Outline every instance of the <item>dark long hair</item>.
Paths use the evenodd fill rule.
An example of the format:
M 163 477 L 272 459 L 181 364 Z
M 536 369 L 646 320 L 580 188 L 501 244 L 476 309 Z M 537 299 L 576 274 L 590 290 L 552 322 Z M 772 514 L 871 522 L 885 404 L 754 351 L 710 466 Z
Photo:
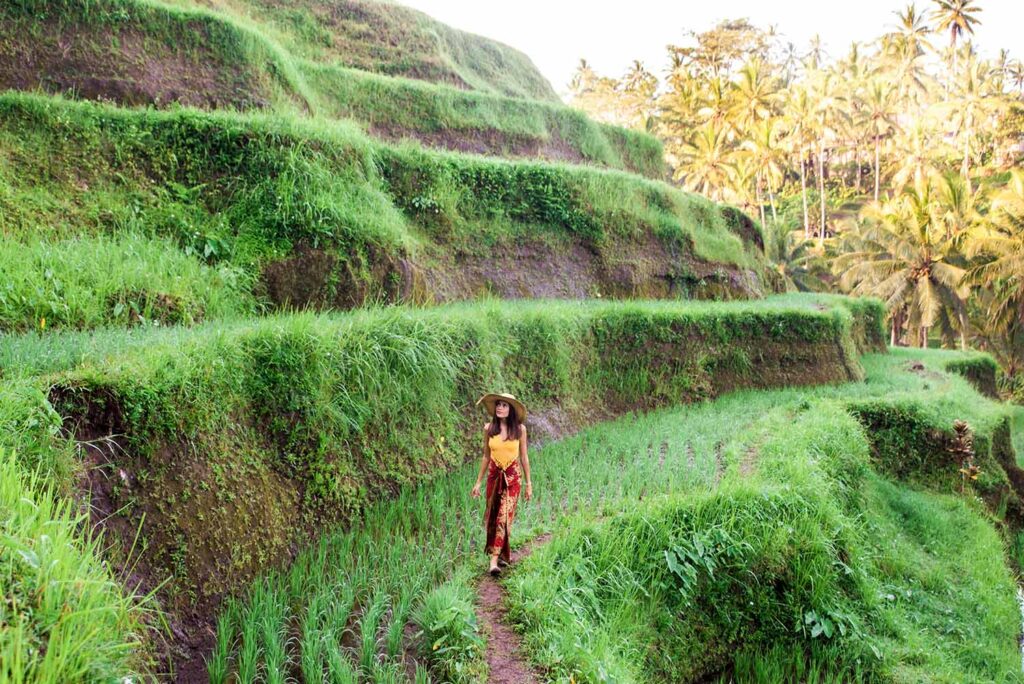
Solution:
M 509 414 L 506 420 L 507 428 L 506 441 L 517 440 L 521 438 L 521 422 L 517 414 L 515 406 L 509 403 Z M 501 430 L 501 420 L 495 415 L 494 415 L 486 430 L 486 434 L 489 438 L 500 434 Z

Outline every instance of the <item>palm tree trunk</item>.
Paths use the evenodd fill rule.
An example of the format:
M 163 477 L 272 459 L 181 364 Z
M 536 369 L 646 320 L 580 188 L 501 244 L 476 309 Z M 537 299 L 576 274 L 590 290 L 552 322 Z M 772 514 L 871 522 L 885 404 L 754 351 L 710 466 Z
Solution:
M 770 205 L 773 219 L 773 225 L 778 225 L 777 211 L 774 196 L 774 191 L 770 182 L 767 185 L 768 192 Z
M 969 181 L 969 162 L 970 146 L 971 122 L 969 116 L 965 124 L 964 148 L 963 153 L 964 154 L 961 169 L 961 173 L 965 181 Z
M 875 139 L 875 166 L 874 173 L 875 177 L 874 192 L 874 198 L 875 202 L 879 202 L 880 176 L 880 144 L 878 135 L 876 132 Z
M 823 139 L 819 139 L 818 146 L 818 180 L 820 203 L 820 224 L 819 231 L 820 241 L 823 241 L 825 236 L 826 206 L 825 195 L 823 169 L 824 145 Z
M 806 163 L 804 150 L 801 147 L 800 160 L 800 169 L 802 196 L 803 214 L 805 233 L 805 239 L 810 237 L 809 214 L 807 198 L 807 191 L 805 167 Z
M 920 336 L 919 345 L 922 349 L 927 347 L 928 331 L 928 326 L 920 326 Z
M 855 189 L 857 194 L 859 195 L 861 190 L 861 183 L 862 177 L 859 156 L 859 143 L 854 147 L 853 159 L 855 166 Z
M 755 194 L 760 216 L 762 229 L 765 229 L 765 215 L 761 192 L 761 177 L 759 172 L 755 177 Z

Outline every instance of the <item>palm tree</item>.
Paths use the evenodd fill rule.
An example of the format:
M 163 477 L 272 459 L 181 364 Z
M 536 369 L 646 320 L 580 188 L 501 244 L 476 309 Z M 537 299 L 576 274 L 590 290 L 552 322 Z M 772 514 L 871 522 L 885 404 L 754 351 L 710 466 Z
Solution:
M 773 118 L 756 122 L 749 130 L 750 137 L 741 143 L 739 155 L 748 156 L 755 171 L 755 196 L 760 210 L 762 226 L 766 225 L 761 190 L 763 186 L 767 189 L 774 223 L 778 222 L 775 200 L 775 190 L 782 182 L 784 175 L 782 166 L 783 152 L 778 140 L 780 128 L 778 119 Z
M 717 76 L 709 79 L 703 84 L 701 98 L 702 104 L 697 114 L 704 120 L 722 126 L 726 124 L 732 105 L 731 93 L 729 83 L 722 78 Z
M 975 5 L 975 0 L 932 0 L 937 6 L 933 11 L 933 18 L 938 21 L 937 32 L 949 32 L 951 49 L 953 54 L 953 67 L 950 81 L 957 76 L 958 65 L 957 40 L 967 35 L 973 35 L 975 26 L 981 22 L 975 15 L 983 10 Z
M 788 139 L 791 150 L 796 153 L 800 169 L 801 191 L 805 237 L 810 237 L 810 228 L 806 178 L 806 161 L 808 148 L 814 139 L 814 111 L 813 102 L 806 87 L 795 86 L 786 92 L 784 111 L 787 117 L 787 126 L 789 130 Z
M 981 286 L 982 290 L 992 294 L 985 316 L 998 328 L 1007 329 L 1015 325 L 1024 327 L 1024 170 L 1013 170 L 1009 183 L 996 195 L 986 219 L 972 234 L 967 243 L 967 255 L 977 262 L 971 269 L 968 275 L 969 282 Z
M 843 252 L 834 260 L 833 267 L 840 276 L 840 286 L 855 294 L 881 297 L 887 304 L 891 322 L 891 342 L 897 344 L 904 324 L 914 333 L 920 346 L 926 346 L 929 330 L 938 325 L 944 339 L 948 340 L 959 334 L 961 347 L 966 347 L 966 303 L 970 287 L 963 282 L 964 270 L 950 262 L 957 256 L 954 241 L 945 238 L 943 226 L 933 213 L 934 203 L 929 185 L 912 188 L 888 202 L 866 206 L 856 228 L 844 234 Z
M 945 229 L 946 239 L 956 240 L 959 244 L 982 219 L 978 207 L 981 197 L 981 190 L 975 191 L 969 182 L 960 175 L 948 172 L 941 175 L 937 174 L 932 177 L 939 220 Z
M 677 180 L 681 179 L 686 189 L 706 195 L 721 202 L 729 182 L 729 172 L 731 164 L 732 151 L 729 141 L 729 130 L 722 124 L 710 121 L 694 131 L 690 140 L 681 147 L 679 165 L 676 171 Z
M 729 111 L 731 121 L 740 134 L 758 122 L 775 114 L 778 88 L 776 81 L 761 61 L 756 59 L 746 62 L 740 69 L 731 91 L 732 106 Z
M 938 136 L 924 120 L 918 119 L 911 123 L 910 128 L 898 136 L 897 143 L 898 152 L 895 157 L 896 161 L 893 167 L 891 186 L 898 189 L 911 185 L 916 187 L 930 182 L 932 177 L 939 172 L 937 161 L 936 148 L 940 143 Z
M 827 55 L 824 49 L 820 34 L 815 34 L 810 40 L 808 52 L 805 57 L 805 65 L 808 70 L 818 70 Z
M 1024 95 L 1024 64 L 1019 60 L 1015 60 L 1007 65 L 1007 76 L 1010 84 L 1018 89 L 1018 95 Z
M 989 66 L 973 58 L 957 83 L 957 91 L 954 99 L 946 103 L 945 108 L 956 124 L 962 143 L 962 154 L 961 173 L 966 180 L 969 176 L 971 156 L 971 141 L 977 123 L 985 117 L 995 112 L 1001 104 L 992 91 Z
M 909 3 L 903 12 L 895 11 L 898 19 L 896 28 L 903 48 L 907 53 L 916 57 L 934 49 L 928 38 L 931 31 L 923 14 L 919 11 L 914 3 Z
M 859 124 L 863 126 L 874 140 L 874 201 L 879 201 L 880 185 L 880 155 L 881 139 L 900 127 L 896 120 L 895 87 L 878 79 L 873 79 L 867 86 L 859 99 L 861 107 Z
M 835 139 L 840 125 L 849 118 L 844 107 L 844 99 L 839 92 L 839 84 L 834 72 L 816 72 L 812 81 L 811 95 L 814 107 L 815 134 L 817 139 L 818 185 L 820 200 L 820 214 L 819 239 L 824 241 L 826 226 L 826 195 L 824 185 L 824 159 L 827 140 Z
M 789 291 L 814 292 L 828 291 L 829 286 L 826 280 L 830 275 L 822 249 L 798 230 L 790 230 L 783 224 L 774 224 L 766 230 L 766 253 L 769 260 L 784 280 Z
M 935 50 L 928 37 L 931 32 L 923 15 L 919 12 L 914 4 L 909 4 L 903 12 L 896 12 L 898 19 L 895 32 L 885 35 L 882 40 L 883 54 L 893 73 L 892 83 L 896 84 L 899 102 L 907 101 L 912 96 L 918 98 L 926 93 L 928 77 L 923 64 L 926 54 Z

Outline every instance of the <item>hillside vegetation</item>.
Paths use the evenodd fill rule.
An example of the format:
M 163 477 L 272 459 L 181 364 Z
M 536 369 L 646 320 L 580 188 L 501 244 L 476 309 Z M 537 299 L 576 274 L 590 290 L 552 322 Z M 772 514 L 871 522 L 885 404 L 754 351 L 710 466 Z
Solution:
M 740 211 L 666 184 L 661 144 L 650 135 L 600 123 L 562 105 L 525 55 L 389 2 L 361 0 L 13 0 L 0 4 L 0 586 L 0 682 L 488 682 L 488 650 L 497 649 L 483 594 L 502 595 L 537 680 L 580 682 L 1021 682 L 1015 576 L 1024 561 L 1023 413 L 999 402 L 999 368 L 988 354 L 885 349 L 887 302 L 830 295 L 775 294 L 794 282 L 793 269 L 773 266 L 780 238 Z M 536 498 L 522 504 L 512 539 L 536 551 L 501 580 L 480 585 L 480 507 L 469 497 L 482 417 L 472 401 L 485 391 L 509 391 L 526 400 Z M 749 166 L 740 185 L 775 193 L 776 180 Z
M 760 294 L 758 230 L 740 213 L 640 177 L 583 168 L 462 156 L 376 143 L 354 128 L 304 119 L 221 113 L 134 111 L 36 96 L 0 94 L 0 262 L 10 269 L 0 301 L 0 325 L 7 329 L 36 328 L 44 317 L 52 325 L 82 328 L 113 322 L 189 323 L 219 314 L 251 312 L 265 306 L 354 306 L 368 300 L 432 301 L 470 297 L 486 290 L 504 296 L 658 296 L 670 293 L 701 297 Z M 78 269 L 87 254 L 110 269 Z M 550 257 L 559 251 L 569 256 L 564 262 Z
M 357 120 L 371 135 L 393 141 L 409 138 L 434 147 L 499 156 L 534 157 L 627 170 L 658 179 L 664 176 L 661 144 L 652 136 L 594 122 L 585 115 L 560 104 L 547 83 L 525 57 L 504 46 L 445 27 L 410 9 L 381 2 L 308 3 L 178 2 L 171 5 L 153 0 L 62 0 L 56 3 L 21 0 L 0 9 L 0 87 L 48 92 L 127 105 L 187 105 L 208 109 L 270 110 L 282 113 Z
M 509 389 L 534 396 L 536 437 L 560 433 L 624 411 L 678 401 L 694 401 L 739 387 L 845 381 L 860 376 L 851 315 L 844 307 L 822 309 L 808 301 L 775 305 L 560 303 L 462 305 L 417 311 L 391 310 L 334 316 L 280 316 L 258 321 L 165 330 L 41 336 L 33 334 L 6 341 L 0 368 L 8 380 L 0 397 L 3 440 L 30 469 L 42 468 L 67 488 L 76 476 L 88 479 L 93 520 L 123 544 L 111 548 L 116 567 L 130 567 L 145 592 L 171 576 L 160 596 L 200 653 L 210 646 L 203 641 L 205 626 L 223 592 L 240 588 L 259 572 L 287 560 L 297 542 L 326 523 L 357 519 L 368 502 L 464 462 L 476 423 L 470 399 L 499 377 Z M 417 415 L 434 415 L 430 439 L 424 439 Z M 872 307 L 856 307 L 857 318 L 872 316 Z M 119 556 L 117 550 L 134 548 L 133 556 Z
M 1019 526 L 1021 503 L 996 458 L 1007 449 L 1008 408 L 980 397 L 966 381 L 942 370 L 954 355 L 902 351 L 864 357 L 866 380 L 832 387 L 737 393 L 700 405 L 633 414 L 546 445 L 532 459 L 537 498 L 520 509 L 515 536 L 522 541 L 552 535 L 508 580 L 509 604 L 544 681 L 612 681 L 1019 682 L 1017 591 L 992 514 L 977 499 L 961 497 L 958 463 L 950 457 L 954 416 L 968 421 L 977 446 L 973 460 L 985 473 L 974 486 Z M 475 574 L 481 561 L 476 539 L 479 511 L 469 496 L 476 465 L 471 465 L 372 507 L 352 530 L 329 534 L 297 558 L 287 572 L 273 573 L 221 613 L 210 671 L 214 682 L 295 665 L 306 682 L 332 677 L 402 678 L 410 661 L 402 630 L 409 619 L 421 629 L 418 681 L 429 672 L 440 681 L 487 681 L 482 649 L 486 639 L 473 609 Z M 904 458 L 900 439 L 910 434 L 931 435 L 929 457 L 903 479 L 885 475 Z M 897 429 L 877 429 L 860 422 L 857 405 L 880 404 L 909 419 Z M 288 624 L 299 624 L 298 637 L 288 638 Z

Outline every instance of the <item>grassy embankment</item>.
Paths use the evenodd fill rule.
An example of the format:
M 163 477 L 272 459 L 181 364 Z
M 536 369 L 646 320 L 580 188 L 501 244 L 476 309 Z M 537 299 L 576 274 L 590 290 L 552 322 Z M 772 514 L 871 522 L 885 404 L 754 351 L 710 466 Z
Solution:
M 974 496 L 960 496 L 957 467 L 939 447 L 901 481 L 884 474 L 902 468 L 902 451 L 873 440 L 855 417 L 858 406 L 888 402 L 894 411 L 920 406 L 917 429 L 948 439 L 953 417 L 965 418 L 975 431 L 980 492 L 1006 492 L 1006 479 L 986 446 L 1008 415 L 1005 407 L 982 399 L 963 379 L 940 370 L 952 355 L 902 350 L 887 356 L 865 356 L 867 382 L 824 388 L 740 393 L 695 406 L 626 417 L 545 446 L 532 460 L 537 498 L 521 507 L 515 537 L 522 542 L 546 531 L 555 533 L 509 580 L 511 613 L 524 624 L 528 653 L 556 681 L 691 681 L 721 673 L 745 681 L 1019 681 L 1016 641 L 1019 625 L 1014 582 L 987 508 Z M 422 631 L 419 655 L 443 681 L 478 681 L 483 677 L 482 643 L 473 608 L 473 576 L 481 570 L 479 504 L 468 497 L 476 466 L 471 465 L 370 508 L 357 528 L 324 537 L 283 572 L 266 576 L 243 602 L 232 602 L 222 614 L 210 672 L 215 682 L 234 672 L 245 681 L 297 666 L 306 681 L 318 681 L 324 671 L 337 681 L 398 681 L 404 671 L 402 630 L 409 619 Z
M 685 295 L 707 297 L 758 292 L 754 271 L 763 270 L 759 249 L 737 236 L 756 239 L 756 230 L 739 213 L 654 181 L 572 166 L 491 160 L 374 143 L 353 127 L 297 118 L 222 113 L 134 111 L 36 96 L 0 95 L 0 260 L 5 276 L 0 293 L 0 326 L 9 331 L 51 326 L 88 328 L 109 323 L 184 323 L 276 305 L 348 306 L 375 299 L 424 301 L 470 297 L 488 289 L 525 297 L 548 281 L 544 255 L 581 250 L 586 264 L 563 281 L 593 293 L 629 296 Z M 513 269 L 528 275 L 525 292 L 499 279 L 502 273 Z M 476 276 L 464 274 L 475 263 Z
M 367 14 L 374 31 L 354 31 L 360 20 L 338 20 L 341 10 L 319 3 L 287 8 L 274 4 L 219 3 L 210 9 L 188 0 L 173 6 L 148 0 L 67 0 L 57 3 L 20 0 L 0 10 L 0 65 L 0 87 L 61 93 L 129 105 L 190 105 L 204 108 L 271 109 L 282 114 L 355 119 L 375 135 L 390 140 L 408 137 L 430 146 L 499 156 L 534 157 L 622 169 L 660 180 L 665 173 L 661 144 L 652 136 L 594 122 L 581 113 L 558 103 L 547 84 L 522 55 L 510 60 L 508 49 L 477 37 L 466 64 L 482 65 L 498 60 L 486 77 L 468 79 L 474 90 L 416 80 L 438 74 L 437 69 L 413 69 L 407 49 L 426 55 L 432 48 L 404 35 L 400 44 L 389 41 L 388 33 L 420 33 L 425 16 L 400 6 L 377 3 L 348 3 Z M 421 35 L 430 40 L 461 34 L 438 24 Z M 543 82 L 549 98 L 520 85 L 531 80 Z M 454 54 L 441 45 L 431 59 L 443 61 Z M 325 40 L 302 40 L 304 33 L 325 30 Z M 338 40 L 344 44 L 325 50 L 325 44 Z
M 421 12 L 395 3 L 366 0 L 335 0 L 329 3 L 318 0 L 296 0 L 287 4 L 272 0 L 171 0 L 172 4 L 184 7 L 209 6 L 237 20 L 254 22 L 298 57 L 322 63 L 339 64 L 370 72 L 398 75 L 429 81 L 455 84 L 463 88 L 521 98 L 557 102 L 557 95 L 525 54 L 497 41 L 452 28 Z
M 150 586 L 171 577 L 160 597 L 172 620 L 193 610 L 210 611 L 223 591 L 240 588 L 258 573 L 289 558 L 291 548 L 327 522 L 358 518 L 369 502 L 464 462 L 475 449 L 476 414 L 471 399 L 495 383 L 528 397 L 539 418 L 547 414 L 551 432 L 574 428 L 626 410 L 703 399 L 739 387 L 848 380 L 859 373 L 852 336 L 853 318 L 843 307 L 823 311 L 805 304 L 525 303 L 464 304 L 425 310 L 389 310 L 338 315 L 277 316 L 257 321 L 209 324 L 191 328 L 31 335 L 7 339 L 0 349 L 5 384 L 0 396 L 0 437 L 28 470 L 41 468 L 66 493 L 76 476 L 92 488 L 93 515 L 110 535 L 112 569 L 128 566 Z M 15 563 L 12 581 L 30 596 L 47 578 Z M 18 617 L 43 642 L 54 626 L 27 613 Z M 104 633 L 113 645 L 136 637 L 129 627 Z M 79 451 L 60 429 L 62 424 L 90 444 Z M 140 515 L 146 516 L 132 557 L 123 555 L 135 542 Z M 423 415 L 431 416 L 430 434 L 424 434 Z

